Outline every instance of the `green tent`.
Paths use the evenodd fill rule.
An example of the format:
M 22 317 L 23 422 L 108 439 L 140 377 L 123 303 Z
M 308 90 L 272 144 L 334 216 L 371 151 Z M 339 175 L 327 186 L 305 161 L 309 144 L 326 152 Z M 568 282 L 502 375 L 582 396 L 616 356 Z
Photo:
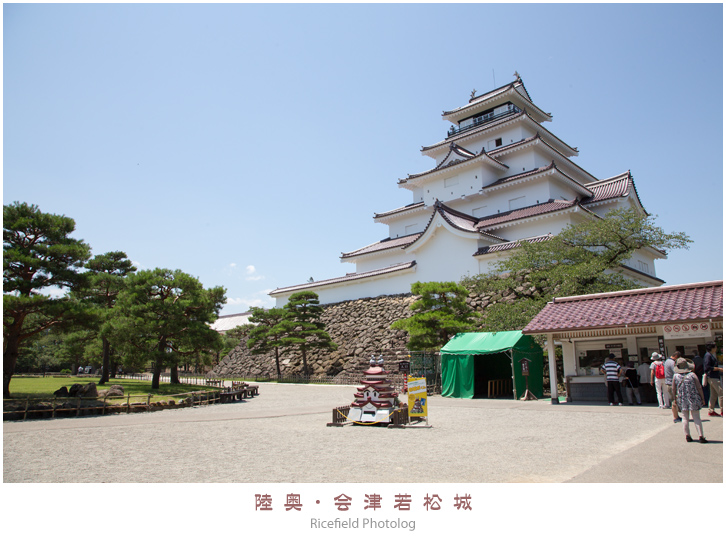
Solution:
M 537 398 L 543 398 L 543 351 L 531 336 L 523 335 L 521 331 L 506 331 L 491 333 L 461 333 L 452 338 L 441 350 L 442 393 L 444 397 L 472 398 L 476 396 L 509 395 L 517 400 L 526 392 L 528 383 L 530 392 Z M 521 361 L 525 358 L 529 360 L 529 374 L 526 380 L 523 374 Z

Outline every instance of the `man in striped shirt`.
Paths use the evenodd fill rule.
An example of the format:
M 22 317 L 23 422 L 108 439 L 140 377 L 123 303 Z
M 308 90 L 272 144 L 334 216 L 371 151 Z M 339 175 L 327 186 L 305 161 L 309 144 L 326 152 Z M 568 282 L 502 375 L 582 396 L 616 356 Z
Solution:
M 608 357 L 607 361 L 601 366 L 600 371 L 606 375 L 606 380 L 609 405 L 614 405 L 614 394 L 617 394 L 618 398 L 618 405 L 622 407 L 623 401 L 620 380 L 621 368 L 619 364 L 615 359 L 615 355 L 611 353 Z

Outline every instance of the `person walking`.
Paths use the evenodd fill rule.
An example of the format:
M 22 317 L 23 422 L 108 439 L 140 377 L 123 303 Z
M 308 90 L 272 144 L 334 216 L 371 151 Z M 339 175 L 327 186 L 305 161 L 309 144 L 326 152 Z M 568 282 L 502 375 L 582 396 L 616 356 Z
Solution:
M 623 399 L 621 389 L 621 384 L 619 378 L 621 371 L 621 367 L 615 359 L 615 355 L 611 353 L 608 357 L 607 361 L 600 367 L 600 371 L 606 375 L 606 381 L 609 405 L 614 405 L 614 394 L 617 394 L 618 398 L 618 405 L 622 407 Z
M 707 378 L 705 375 L 704 364 L 703 358 L 700 355 L 698 350 L 694 349 L 692 353 L 693 355 L 692 361 L 694 365 L 694 372 L 698 378 L 702 385 L 703 394 L 704 394 L 705 403 L 709 402 L 710 393 Z
M 704 356 L 704 371 L 706 375 L 710 393 L 708 405 L 709 411 L 708 416 L 723 416 L 723 403 L 722 376 L 723 368 L 718 366 L 718 360 L 716 357 L 717 348 L 715 343 L 711 342 L 706 345 L 707 352 Z M 717 401 L 721 410 L 720 414 L 715 412 L 715 408 Z
M 633 396 L 634 394 L 638 405 L 642 404 L 641 400 L 639 379 L 637 370 L 636 370 L 632 361 L 629 361 L 624 371 L 624 377 L 626 393 L 630 407 L 633 405 Z
M 654 351 L 651 357 L 652 362 L 650 366 L 651 371 L 650 384 L 655 387 L 659 408 L 663 409 L 667 408 L 671 403 L 667 403 L 668 397 L 665 388 L 665 370 L 662 355 Z
M 672 386 L 674 401 L 682 412 L 685 419 L 683 425 L 685 436 L 687 442 L 692 442 L 693 440 L 690 434 L 689 421 L 692 415 L 700 443 L 707 443 L 703 432 L 703 428 L 700 416 L 700 408 L 704 406 L 705 400 L 703 395 L 702 386 L 695 373 L 693 374 L 694 364 L 688 361 L 684 358 L 679 358 L 674 368 L 674 374 Z
M 675 351 L 664 363 L 665 380 L 666 388 L 671 404 L 671 408 L 673 415 L 673 422 L 676 423 L 681 422 L 682 420 L 678 413 L 678 406 L 673 395 L 672 386 L 676 362 L 680 359 L 681 355 L 680 351 Z

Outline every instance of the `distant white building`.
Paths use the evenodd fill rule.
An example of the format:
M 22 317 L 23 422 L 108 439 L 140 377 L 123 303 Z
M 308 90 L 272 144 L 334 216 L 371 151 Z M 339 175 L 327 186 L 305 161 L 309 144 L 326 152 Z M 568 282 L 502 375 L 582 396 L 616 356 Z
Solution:
M 629 171 L 604 179 L 598 179 L 572 161 L 579 151 L 560 139 L 542 125 L 553 117 L 534 104 L 519 75 L 514 82 L 470 99 L 466 105 L 442 114 L 443 119 L 452 123 L 445 139 L 421 149 L 422 154 L 435 160 L 436 165 L 429 170 L 398 180 L 398 187 L 412 191 L 412 204 L 373 215 L 374 221 L 388 226 L 388 238 L 341 255 L 341 261 L 355 264 L 355 271 L 340 277 L 275 289 L 270 294 L 281 308 L 293 292 L 308 290 L 316 292 L 323 304 L 361 298 L 410 292 L 411 284 L 417 281 L 458 281 L 464 276 L 488 272 L 498 258 L 505 256 L 520 241 L 545 241 L 568 225 L 595 218 L 617 208 L 635 208 L 645 213 Z M 666 256 L 656 249 L 641 249 L 626 263 L 625 275 L 647 286 L 657 286 L 663 283 L 655 274 L 655 260 Z
M 211 328 L 219 333 L 223 334 L 230 330 L 242 325 L 247 324 L 252 313 L 249 311 L 244 313 L 220 316 L 211 324 Z

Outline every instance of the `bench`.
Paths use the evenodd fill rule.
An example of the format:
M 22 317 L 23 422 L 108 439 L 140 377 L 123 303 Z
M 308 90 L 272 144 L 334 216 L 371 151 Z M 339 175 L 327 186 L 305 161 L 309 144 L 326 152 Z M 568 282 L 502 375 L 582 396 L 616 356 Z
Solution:
M 206 381 L 206 385 L 209 386 L 222 386 L 222 380 L 220 379 L 207 379 Z
M 247 397 L 247 390 L 243 388 L 233 389 L 222 391 L 220 394 L 220 403 L 229 403 L 235 401 L 235 400 L 242 401 L 242 399 Z
M 259 394 L 259 387 L 256 385 L 248 385 L 247 389 L 250 397 L 251 397 L 255 396 Z

